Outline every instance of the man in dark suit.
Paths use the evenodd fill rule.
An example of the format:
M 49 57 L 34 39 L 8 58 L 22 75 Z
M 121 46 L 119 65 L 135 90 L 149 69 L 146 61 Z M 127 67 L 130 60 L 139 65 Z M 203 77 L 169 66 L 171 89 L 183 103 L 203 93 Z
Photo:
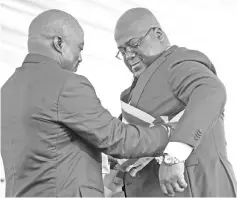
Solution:
M 28 48 L 29 52 L 23 63 L 8 80 L 1 89 L 1 153 L 3 161 L 6 179 L 6 197 L 12 197 L 16 196 L 23 197 L 102 197 L 104 189 L 102 178 L 101 152 L 119 158 L 127 158 L 149 156 L 159 156 L 168 142 L 167 126 L 159 125 L 150 129 L 134 125 L 127 125 L 112 116 L 101 104 L 91 83 L 83 76 L 74 73 L 82 60 L 81 55 L 84 44 L 84 33 L 77 20 L 67 13 L 57 10 L 49 10 L 38 15 L 32 22 L 29 28 Z
M 144 197 L 153 196 L 157 197 L 166 195 L 182 197 L 189 196 L 201 197 L 214 196 L 236 197 L 237 189 L 235 176 L 231 165 L 227 158 L 225 134 L 224 129 L 224 116 L 223 114 L 226 101 L 226 92 L 224 86 L 217 76 L 215 68 L 209 59 L 201 52 L 176 46 L 171 46 L 166 34 L 165 34 L 155 16 L 148 10 L 144 8 L 135 8 L 127 11 L 121 16 L 117 22 L 115 29 L 115 38 L 119 50 L 117 57 L 123 60 L 128 68 L 134 75 L 135 79 L 133 85 L 121 94 L 122 110 L 122 115 L 125 122 L 144 125 L 140 118 L 136 112 L 141 111 L 141 115 L 148 114 L 159 123 L 167 123 L 180 112 L 184 111 L 171 136 L 168 144 L 164 152 L 164 158 L 160 166 L 154 159 L 139 172 L 139 177 L 133 177 L 127 172 L 124 179 L 126 195 L 131 197 L 140 196 Z M 185 190 L 177 179 L 177 170 L 185 179 L 189 186 Z

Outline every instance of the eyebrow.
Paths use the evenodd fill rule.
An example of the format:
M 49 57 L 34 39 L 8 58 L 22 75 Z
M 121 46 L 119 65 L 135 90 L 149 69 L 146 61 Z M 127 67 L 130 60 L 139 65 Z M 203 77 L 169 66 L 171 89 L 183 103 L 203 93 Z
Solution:
M 132 38 L 131 38 L 127 41 L 125 42 L 124 46 L 118 47 L 118 49 L 121 48 L 125 48 L 125 46 L 130 44 L 130 42 L 134 40 L 134 41 L 138 41 L 142 38 L 138 37 L 134 37 Z
M 127 41 L 123 44 L 117 47 L 118 49 L 122 49 L 126 48 L 126 44 L 127 46 L 129 43 L 133 38 L 131 38 L 131 39 Z

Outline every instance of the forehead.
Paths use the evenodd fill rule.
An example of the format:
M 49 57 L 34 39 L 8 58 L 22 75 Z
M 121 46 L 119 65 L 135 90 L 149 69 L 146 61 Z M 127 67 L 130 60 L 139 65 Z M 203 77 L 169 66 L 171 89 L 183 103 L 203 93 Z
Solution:
M 132 39 L 137 38 L 139 38 L 145 35 L 149 29 L 148 30 L 144 28 L 145 29 L 139 30 L 138 30 L 134 28 L 135 29 L 125 30 L 117 30 L 115 33 L 115 40 L 117 44 L 117 46 L 118 48 L 125 47 L 128 42 Z
M 159 26 L 159 24 L 155 16 L 148 10 L 144 8 L 134 8 L 125 12 L 117 21 L 114 34 L 115 40 L 117 43 L 118 47 L 123 45 L 131 39 L 134 38 L 140 37 L 145 35 L 150 28 Z
M 82 29 L 76 28 L 78 29 L 74 29 L 73 33 L 71 35 L 72 40 L 75 42 L 76 42 L 77 45 L 83 45 L 84 43 L 84 33 Z

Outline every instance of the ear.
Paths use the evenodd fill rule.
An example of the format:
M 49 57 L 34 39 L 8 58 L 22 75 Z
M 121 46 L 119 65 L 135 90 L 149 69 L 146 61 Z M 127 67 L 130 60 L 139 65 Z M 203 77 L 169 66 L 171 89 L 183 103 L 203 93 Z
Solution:
M 62 52 L 63 44 L 64 41 L 63 41 L 62 37 L 58 36 L 55 36 L 53 40 L 53 45 L 56 50 L 61 53 Z
M 155 33 L 157 37 L 160 41 L 161 42 L 163 42 L 165 38 L 165 34 L 161 28 L 159 27 L 155 27 L 157 28 L 154 28 Z

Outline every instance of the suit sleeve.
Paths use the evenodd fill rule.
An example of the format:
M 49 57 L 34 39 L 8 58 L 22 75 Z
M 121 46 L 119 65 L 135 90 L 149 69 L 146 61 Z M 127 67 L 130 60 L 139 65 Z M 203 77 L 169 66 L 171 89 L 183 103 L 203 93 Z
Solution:
M 202 140 L 203 135 L 208 132 L 215 123 L 219 117 L 223 112 L 226 101 L 226 91 L 224 86 L 214 73 L 204 65 L 198 62 L 191 61 L 187 61 L 176 65 L 171 68 L 171 72 L 169 80 L 169 83 L 173 92 L 179 100 L 183 102 L 186 105 L 185 112 L 178 123 L 170 139 L 170 142 L 181 142 L 187 144 L 191 146 L 195 149 L 199 145 Z
M 102 152 L 117 158 L 134 158 L 148 156 L 157 156 L 163 151 L 168 142 L 168 135 L 166 130 L 161 126 L 150 128 L 143 128 L 139 126 L 131 125 L 127 125 L 123 123 L 118 119 L 114 117 L 102 106 L 100 101 L 96 95 L 95 91 L 92 85 L 85 77 L 77 75 L 73 75 L 67 82 L 62 89 L 59 97 L 58 108 L 58 120 L 64 125 L 69 128 L 75 133 L 82 138 L 89 144 L 91 144 Z

